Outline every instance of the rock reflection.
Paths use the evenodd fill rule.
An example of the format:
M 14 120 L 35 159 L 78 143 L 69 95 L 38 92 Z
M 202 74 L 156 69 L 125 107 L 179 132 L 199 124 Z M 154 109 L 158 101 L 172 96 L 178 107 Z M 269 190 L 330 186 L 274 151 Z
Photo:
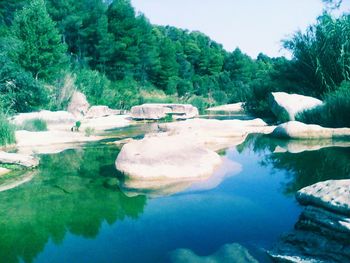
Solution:
M 290 180 L 283 186 L 285 194 L 292 194 L 305 187 L 321 181 L 333 179 L 345 179 L 350 178 L 350 141 L 314 140 L 278 140 L 264 136 L 250 136 L 245 142 L 236 148 L 240 151 L 244 151 L 248 149 L 252 150 L 257 153 L 261 153 L 262 158 L 261 165 L 266 166 L 270 165 L 274 169 L 285 171 Z M 281 151 L 282 147 L 285 150 Z M 291 148 L 295 149 L 292 152 Z
M 94 147 L 76 151 L 71 150 L 55 155 L 43 156 L 39 172 L 30 182 L 17 188 L 0 193 L 0 208 L 2 212 L 0 216 L 0 258 L 2 262 L 32 262 L 35 258 L 44 248 L 46 244 L 50 239 L 56 244 L 62 243 L 67 232 L 87 238 L 94 238 L 98 235 L 102 222 L 112 224 L 127 217 L 136 218 L 141 214 L 146 203 L 146 198 L 142 196 L 129 198 L 118 190 L 114 161 L 118 151 L 113 147 L 98 148 Z
M 240 164 L 231 160 L 224 158 L 223 164 L 218 169 L 213 175 L 206 179 L 186 180 L 181 179 L 177 180 L 144 180 L 126 179 L 120 181 L 120 188 L 127 196 L 131 196 L 146 195 L 151 197 L 155 197 L 166 196 L 186 191 L 187 192 L 200 191 L 213 189 L 220 185 L 227 177 L 235 175 L 241 172 L 242 168 Z
M 174 263 L 185 263 L 183 262 L 190 263 L 233 263 L 231 262 L 240 263 L 258 263 L 258 261 L 251 256 L 246 248 L 236 243 L 228 244 L 223 246 L 217 251 L 213 254 L 208 256 L 199 256 L 189 249 L 178 249 L 170 253 L 171 262 Z

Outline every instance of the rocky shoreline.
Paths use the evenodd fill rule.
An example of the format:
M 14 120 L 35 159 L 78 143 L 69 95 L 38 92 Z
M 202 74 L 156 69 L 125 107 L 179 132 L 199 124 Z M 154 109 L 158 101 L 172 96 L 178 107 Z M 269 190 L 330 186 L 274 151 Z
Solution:
M 296 195 L 297 201 L 306 207 L 300 216 L 299 221 L 296 223 L 294 231 L 283 236 L 273 249 L 269 253 L 273 260 L 277 262 L 288 262 L 292 263 L 303 262 L 337 262 L 341 263 L 346 262 L 350 262 L 350 180 L 329 180 L 331 181 L 320 182 L 302 189 Z

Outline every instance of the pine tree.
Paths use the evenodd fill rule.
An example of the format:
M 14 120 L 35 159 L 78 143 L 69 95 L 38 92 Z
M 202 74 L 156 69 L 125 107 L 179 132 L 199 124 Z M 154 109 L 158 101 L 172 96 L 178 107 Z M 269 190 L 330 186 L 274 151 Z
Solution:
M 65 54 L 66 50 L 66 46 L 62 43 L 60 35 L 47 11 L 44 0 L 33 0 L 21 10 L 16 13 L 13 25 L 14 36 L 23 42 L 19 51 L 19 64 L 26 70 L 32 73 L 33 77 L 37 79 L 51 80 L 55 78 L 60 71 L 66 66 L 66 58 Z

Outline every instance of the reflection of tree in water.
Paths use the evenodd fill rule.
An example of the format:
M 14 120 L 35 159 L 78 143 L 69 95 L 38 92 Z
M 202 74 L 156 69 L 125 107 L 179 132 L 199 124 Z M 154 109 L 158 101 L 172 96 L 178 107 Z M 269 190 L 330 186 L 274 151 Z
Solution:
M 245 142 L 237 147 L 238 151 L 242 152 L 248 149 L 253 151 L 262 155 L 261 165 L 265 166 L 270 165 L 275 169 L 287 171 L 288 176 L 290 176 L 290 180 L 284 187 L 285 194 L 293 194 L 302 188 L 318 182 L 333 179 L 343 179 L 350 178 L 350 148 L 333 147 L 312 151 L 305 151 L 298 153 L 291 153 L 287 152 L 283 153 L 273 153 L 274 149 L 278 146 L 288 143 L 288 141 L 274 139 L 267 136 L 250 136 Z
M 93 238 L 97 236 L 102 222 L 113 223 L 126 217 L 136 218 L 141 214 L 146 203 L 146 198 L 142 196 L 129 198 L 120 192 L 117 186 L 117 172 L 114 167 L 115 158 L 118 153 L 116 149 L 108 147 L 98 148 L 93 147 L 75 151 L 71 150 L 55 155 L 43 156 L 39 174 L 31 182 L 20 187 L 0 194 L 0 208 L 2 212 L 0 216 L 0 258 L 2 262 L 19 262 L 20 257 L 27 262 L 32 262 L 38 253 L 42 251 L 45 245 L 50 239 L 57 244 L 62 242 L 67 231 L 73 234 L 82 236 L 86 238 Z

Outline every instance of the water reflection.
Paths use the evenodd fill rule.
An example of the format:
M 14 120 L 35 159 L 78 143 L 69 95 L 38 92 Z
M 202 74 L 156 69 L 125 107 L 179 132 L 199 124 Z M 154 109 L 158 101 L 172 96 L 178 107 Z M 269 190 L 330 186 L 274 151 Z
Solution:
M 350 178 L 350 152 L 349 141 L 345 141 L 323 140 L 319 141 L 315 140 L 280 140 L 271 138 L 267 136 L 258 136 L 249 136 L 245 142 L 236 148 L 241 152 L 248 150 L 252 150 L 256 153 L 260 154 L 262 159 L 260 163 L 263 166 L 272 166 L 273 171 L 279 170 L 285 172 L 289 180 L 284 185 L 284 194 L 293 194 L 302 188 L 318 182 L 333 179 L 345 179 Z
M 142 213 L 146 203 L 146 198 L 142 196 L 129 198 L 119 191 L 117 185 L 116 172 L 114 168 L 114 160 L 118 153 L 115 147 L 94 147 L 81 150 L 72 150 L 56 155 L 43 156 L 39 172 L 32 181 L 17 188 L 0 193 L 0 208 L 2 212 L 0 216 L 0 256 L 1 262 L 19 262 L 21 258 L 26 262 L 32 262 L 40 251 L 44 250 L 45 244 L 51 239 L 56 245 L 62 243 L 67 232 L 87 238 L 95 238 L 103 222 L 110 224 L 127 217 L 136 218 Z

